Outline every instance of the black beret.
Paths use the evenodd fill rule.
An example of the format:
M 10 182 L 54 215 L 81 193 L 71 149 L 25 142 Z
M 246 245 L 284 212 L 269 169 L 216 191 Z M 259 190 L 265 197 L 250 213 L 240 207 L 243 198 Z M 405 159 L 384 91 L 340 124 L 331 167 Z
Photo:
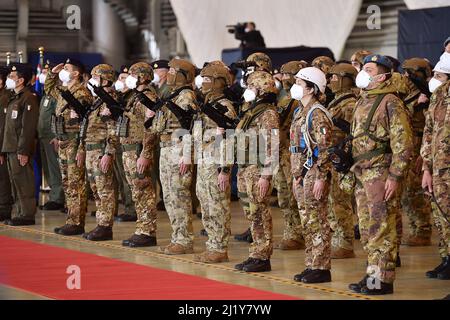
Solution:
M 6 66 L 0 66 L 0 77 L 3 78 L 7 77 L 7 76 L 10 72 L 10 68 Z
M 80 73 L 84 73 L 85 71 L 85 67 L 82 63 L 82 62 L 76 59 L 72 58 L 68 58 L 65 63 L 66 64 L 70 64 L 80 69 Z
M 159 69 L 163 68 L 167 69 L 171 68 L 169 66 L 169 61 L 167 60 L 158 60 L 151 63 L 151 67 L 154 69 Z
M 10 68 L 10 72 L 12 72 L 16 71 L 26 78 L 31 79 L 33 73 L 33 69 L 31 65 L 24 63 L 13 63 Z

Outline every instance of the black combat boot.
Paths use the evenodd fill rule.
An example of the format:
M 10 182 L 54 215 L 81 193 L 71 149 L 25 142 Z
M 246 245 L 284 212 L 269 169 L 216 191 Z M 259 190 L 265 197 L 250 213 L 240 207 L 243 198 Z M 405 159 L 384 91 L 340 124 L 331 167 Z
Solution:
M 358 240 L 361 238 L 359 227 L 358 223 L 357 225 L 354 226 L 354 237 L 357 241 Z
M 203 229 L 200 231 L 200 235 L 203 236 L 207 237 L 208 236 L 208 232 L 204 229 Z
M 310 271 L 311 273 L 312 269 L 307 268 L 304 270 L 299 274 L 294 275 L 294 281 L 299 282 L 301 282 L 304 276 L 306 276 Z
M 302 278 L 302 282 L 305 283 L 318 283 L 331 282 L 331 274 L 330 270 L 324 270 L 314 269 L 316 270 L 312 270 L 303 277 Z
M 235 240 L 240 241 L 242 241 L 252 243 L 253 241 L 250 228 L 248 228 L 244 233 L 240 234 L 234 236 Z
M 121 214 L 117 216 L 116 216 L 115 220 L 121 222 L 133 222 L 137 221 L 137 215 L 135 214 Z
M 361 288 L 367 285 L 367 279 L 370 277 L 367 275 L 365 275 L 362 280 L 361 280 L 357 283 L 353 283 L 349 284 L 348 288 L 352 291 L 357 292 L 355 293 L 359 293 L 361 292 Z
M 157 241 L 155 236 L 141 235 L 133 234 L 129 239 L 121 241 L 123 246 L 136 247 L 146 247 L 155 246 L 157 245 Z
M 250 258 L 250 256 L 248 259 L 236 265 L 235 264 L 235 269 L 238 270 L 242 271 L 245 265 L 247 265 L 249 263 L 253 262 L 254 258 Z
M 14 226 L 22 226 L 35 225 L 35 221 L 34 219 L 20 218 L 11 218 L 13 219 L 8 219 L 3 222 L 7 225 Z
M 445 260 L 444 263 L 442 270 L 437 274 L 437 279 L 444 280 L 450 280 L 450 255 L 443 260 Z
M 84 238 L 91 241 L 103 241 L 112 240 L 113 236 L 112 227 L 101 226 L 99 225 L 91 231 L 83 234 L 83 238 Z
M 399 253 L 397 254 L 396 263 L 396 267 L 401 267 L 401 261 Z
M 55 211 L 60 210 L 64 208 L 64 205 L 53 201 L 49 201 L 43 205 L 42 209 L 48 211 Z
M 367 286 L 363 286 L 361 289 L 361 294 L 370 295 L 377 295 L 392 294 L 393 292 L 393 283 L 391 283 L 379 282 L 379 287 L 378 289 L 375 283 L 374 286 L 376 288 L 372 288 L 370 290 Z
M 248 263 L 245 265 L 244 265 L 242 270 L 246 272 L 262 272 L 271 271 L 271 268 L 270 259 L 265 260 L 259 259 L 253 259 L 253 261 Z
M 7 221 L 5 220 L 11 219 L 11 211 L 7 212 L 9 211 L 3 211 L 1 212 L 0 213 L 0 222 Z
M 80 225 L 76 225 L 66 224 L 64 226 L 60 227 L 56 227 L 53 231 L 57 234 L 68 236 L 76 235 L 80 235 L 84 234 L 85 231 L 84 226 Z
M 446 259 L 447 258 L 442 258 L 442 260 L 440 264 L 432 270 L 426 272 L 426 277 L 431 278 L 437 278 L 438 273 L 443 270 Z

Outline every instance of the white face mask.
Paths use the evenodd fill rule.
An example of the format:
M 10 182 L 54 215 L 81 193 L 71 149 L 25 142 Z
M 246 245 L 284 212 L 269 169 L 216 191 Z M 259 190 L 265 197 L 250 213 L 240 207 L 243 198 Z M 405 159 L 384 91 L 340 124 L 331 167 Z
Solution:
M 6 89 L 11 90 L 15 89 L 16 85 L 15 81 L 9 78 L 7 78 L 5 85 L 6 83 Z
M 59 75 L 59 79 L 64 83 L 64 82 L 66 83 L 70 82 L 71 78 L 70 80 L 70 73 L 64 69 L 60 71 L 58 77 Z
M 39 81 L 41 84 L 45 84 L 45 79 L 46 81 L 47 74 L 45 74 L 41 73 L 39 76 Z
M 128 76 L 125 81 L 126 86 L 131 89 L 135 89 L 137 86 L 137 81 L 139 80 L 131 75 L 128 75 Z
M 125 87 L 124 83 L 122 81 L 118 80 L 117 80 L 114 85 L 116 91 L 122 91 Z
M 256 98 L 256 94 L 253 90 L 247 89 L 244 92 L 243 96 L 245 101 L 246 102 L 250 102 L 255 100 Z
M 201 89 L 203 81 L 203 77 L 200 75 L 199 75 L 195 77 L 195 84 L 197 88 L 197 89 Z
M 442 82 L 439 80 L 435 78 L 433 78 L 429 81 L 428 86 L 431 93 L 433 93 L 441 84 L 442 86 Z
M 153 84 L 159 84 L 160 80 L 160 78 L 158 74 L 156 73 L 154 73 L 154 79 L 152 81 Z
M 277 90 L 280 91 L 282 89 L 282 85 L 280 81 L 276 80 L 275 81 L 275 85 Z
M 372 78 L 365 70 L 361 70 L 358 74 L 355 80 L 355 83 L 357 87 L 363 89 L 367 88 L 372 80 Z
M 297 84 L 295 84 L 291 87 L 290 91 L 291 97 L 296 100 L 300 100 L 303 98 L 304 94 L 304 92 L 303 87 Z
M 90 81 L 88 81 L 90 85 L 88 85 L 89 89 L 91 92 L 92 96 L 96 97 L 98 95 L 94 92 L 93 88 L 93 86 L 98 87 L 99 87 L 99 82 L 96 80 L 92 78 L 90 79 L 88 80 Z

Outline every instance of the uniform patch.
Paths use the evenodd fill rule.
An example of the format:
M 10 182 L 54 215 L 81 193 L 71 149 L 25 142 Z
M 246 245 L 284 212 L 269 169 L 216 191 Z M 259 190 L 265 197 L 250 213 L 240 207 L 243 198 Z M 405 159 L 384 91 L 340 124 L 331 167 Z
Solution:
M 325 127 L 321 127 L 320 129 L 320 133 L 325 135 L 327 132 L 326 128 Z
M 16 110 L 12 110 L 11 119 L 17 119 L 18 115 L 18 111 Z
M 50 99 L 46 98 L 45 99 L 43 103 L 43 106 L 46 107 L 48 106 L 49 100 Z
M 30 111 L 31 109 L 31 105 L 27 105 L 27 111 Z

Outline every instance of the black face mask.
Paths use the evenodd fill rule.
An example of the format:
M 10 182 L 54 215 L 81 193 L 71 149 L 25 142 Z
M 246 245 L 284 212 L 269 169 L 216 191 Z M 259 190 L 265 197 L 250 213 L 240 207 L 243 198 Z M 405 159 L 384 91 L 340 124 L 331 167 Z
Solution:
M 430 95 L 428 84 L 426 81 L 421 78 L 413 76 L 414 75 L 409 75 L 410 80 L 414 83 L 421 92 L 422 93 L 428 96 Z

